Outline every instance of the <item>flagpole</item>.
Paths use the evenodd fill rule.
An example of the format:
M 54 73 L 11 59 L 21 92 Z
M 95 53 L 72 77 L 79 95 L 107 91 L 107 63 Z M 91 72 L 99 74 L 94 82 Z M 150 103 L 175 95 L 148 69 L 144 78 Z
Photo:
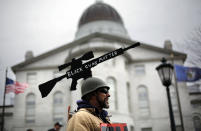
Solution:
M 2 123 L 1 127 L 1 131 L 5 130 L 4 129 L 4 122 L 5 108 L 5 104 L 6 90 L 6 81 L 8 69 L 6 67 L 5 80 L 4 93 L 3 99 L 3 103 L 2 116 L 2 121 L 1 125 Z
M 185 131 L 183 121 L 183 117 L 182 113 L 180 100 L 179 96 L 178 85 L 176 78 L 176 74 L 174 69 L 174 76 L 175 86 L 176 92 L 177 96 L 176 94 L 177 98 L 178 105 L 180 117 L 182 131 Z M 174 65 L 174 55 L 172 52 L 170 55 L 172 61 L 173 67 Z

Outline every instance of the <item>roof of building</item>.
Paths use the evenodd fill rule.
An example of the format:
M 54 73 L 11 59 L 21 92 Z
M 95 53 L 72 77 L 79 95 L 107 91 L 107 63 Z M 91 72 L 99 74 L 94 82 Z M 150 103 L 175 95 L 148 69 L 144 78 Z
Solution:
M 86 9 L 82 15 L 79 21 L 79 23 L 78 27 L 79 27 L 85 24 L 93 21 L 102 20 L 106 20 L 113 21 L 119 23 L 123 25 L 123 21 L 121 17 L 117 11 L 111 6 L 105 3 L 101 2 L 97 2 L 93 4 Z
M 80 44 L 90 40 L 94 38 L 100 38 L 113 41 L 120 42 L 130 45 L 135 43 L 138 41 L 135 41 L 118 36 L 113 35 L 109 34 L 98 33 L 94 33 L 89 35 L 73 41 L 64 45 L 49 51 L 40 55 L 27 60 L 18 64 L 13 66 L 12 68 L 14 72 L 21 69 L 27 65 L 32 63 L 43 59 L 52 55 L 56 53 L 58 53 L 69 48 L 77 46 L 80 46 Z M 186 57 L 186 54 L 171 50 L 169 50 L 162 48 L 147 44 L 140 42 L 141 44 L 141 46 L 139 47 L 143 48 L 166 54 L 174 54 L 175 58 L 180 59 L 184 61 L 185 61 Z M 137 60 L 135 61 L 139 61 L 141 60 Z M 149 61 L 148 59 L 147 61 Z

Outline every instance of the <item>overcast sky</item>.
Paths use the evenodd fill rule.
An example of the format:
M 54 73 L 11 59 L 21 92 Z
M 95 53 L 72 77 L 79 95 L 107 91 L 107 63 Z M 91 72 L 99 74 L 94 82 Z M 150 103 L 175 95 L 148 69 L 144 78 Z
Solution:
M 73 41 L 75 33 L 76 32 L 79 19 L 85 9 L 96 1 L 94 0 L 0 0 L 0 54 L 0 87 L 3 88 L 4 84 L 5 67 L 14 65 L 24 61 L 24 55 L 27 50 L 32 50 L 35 56 L 46 52 L 57 47 Z M 109 4 L 115 8 L 121 16 L 124 22 L 126 28 L 130 36 L 134 40 L 141 41 L 156 46 L 163 47 L 164 40 L 169 39 L 174 43 L 182 43 L 197 27 L 201 25 L 201 0 L 104 0 L 104 2 Z

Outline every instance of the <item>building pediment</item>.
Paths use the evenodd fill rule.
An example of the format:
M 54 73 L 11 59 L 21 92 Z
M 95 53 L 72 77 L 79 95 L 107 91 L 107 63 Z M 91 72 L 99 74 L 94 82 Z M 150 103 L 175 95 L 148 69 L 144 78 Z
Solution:
M 123 48 L 124 46 L 126 47 L 133 44 L 137 42 L 138 41 L 128 39 L 118 36 L 108 34 L 98 33 L 94 33 L 92 34 L 81 38 L 54 49 L 40 55 L 32 58 L 13 66 L 12 68 L 14 72 L 15 71 L 22 70 L 28 67 L 30 68 L 39 66 L 44 65 L 44 67 L 55 67 L 66 62 L 79 55 L 90 50 L 97 51 L 108 51 L 108 52 L 121 47 Z M 170 57 L 170 54 L 173 54 L 175 58 L 185 61 L 186 57 L 186 54 L 178 52 L 171 50 L 169 50 L 151 45 L 141 42 L 141 46 L 135 49 L 134 52 L 130 51 L 124 55 L 131 61 L 141 61 L 158 60 L 165 56 L 166 57 Z M 99 44 L 99 46 L 95 45 L 97 39 L 101 39 L 101 41 L 105 41 L 110 42 L 110 44 L 104 45 Z M 90 47 L 86 45 L 89 43 Z M 58 61 L 54 62 L 54 60 L 55 59 Z M 121 46 L 122 42 L 124 44 Z

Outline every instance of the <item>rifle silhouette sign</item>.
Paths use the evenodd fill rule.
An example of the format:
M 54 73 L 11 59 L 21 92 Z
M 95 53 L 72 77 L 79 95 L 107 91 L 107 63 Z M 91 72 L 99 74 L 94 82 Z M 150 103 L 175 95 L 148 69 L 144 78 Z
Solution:
M 120 48 L 105 54 L 97 58 L 93 59 L 92 59 L 94 56 L 92 51 L 89 51 L 79 58 L 76 59 L 74 58 L 73 57 L 72 62 L 61 65 L 58 67 L 59 71 L 60 71 L 68 67 L 68 66 L 72 66 L 70 70 L 66 72 L 66 74 L 59 77 L 53 79 L 44 83 L 39 85 L 39 89 L 41 93 L 42 97 L 42 98 L 47 96 L 49 94 L 56 84 L 58 82 L 64 78 L 68 78 L 66 79 L 72 78 L 72 82 L 70 90 L 76 90 L 77 80 L 81 79 L 82 78 L 86 79 L 93 76 L 92 75 L 91 68 L 92 68 L 101 63 L 105 61 L 113 58 L 117 56 L 122 55 L 125 51 L 129 49 L 134 48 L 140 45 L 140 43 L 138 42 L 126 48 Z M 81 61 L 88 60 L 91 59 L 93 60 L 87 62 L 83 64 L 83 62 Z

